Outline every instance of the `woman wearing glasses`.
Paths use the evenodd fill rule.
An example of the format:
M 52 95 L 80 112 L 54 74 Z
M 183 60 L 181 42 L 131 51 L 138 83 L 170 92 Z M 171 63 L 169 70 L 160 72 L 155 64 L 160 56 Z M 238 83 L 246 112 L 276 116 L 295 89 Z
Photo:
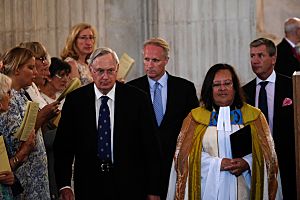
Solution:
M 201 106 L 191 111 L 184 121 L 180 134 L 178 138 L 176 150 L 173 161 L 169 184 L 168 196 L 167 200 L 180 199 L 216 199 L 230 200 L 235 199 L 243 200 L 254 199 L 260 200 L 265 199 L 274 199 L 280 197 L 281 191 L 278 187 L 277 177 L 278 175 L 278 165 L 272 137 L 266 120 L 261 111 L 245 103 L 238 78 L 232 66 L 225 64 L 216 64 L 210 68 L 206 75 L 202 88 L 200 101 Z M 239 138 L 237 140 L 233 140 L 237 133 Z
M 43 88 L 41 88 L 41 96 L 43 97 L 47 104 L 50 104 L 56 101 L 56 100 L 60 94 L 65 88 L 69 80 L 69 75 L 71 70 L 71 66 L 66 62 L 56 57 L 51 57 L 51 64 L 49 68 L 50 73 Z M 50 122 L 44 130 L 43 136 L 47 154 L 48 164 L 49 181 L 50 187 L 51 199 L 58 199 L 58 191 L 54 171 L 54 163 L 53 146 L 53 142 L 56 135 L 56 127 Z M 61 110 L 64 102 L 64 98 L 60 103 L 59 110 Z
M 71 79 L 75 77 L 79 78 L 81 80 L 81 84 L 84 85 L 93 82 L 92 76 L 91 75 L 87 64 L 87 60 L 90 54 L 94 51 L 96 43 L 96 29 L 89 24 L 85 23 L 80 23 L 74 26 L 73 26 L 67 38 L 65 46 L 61 54 L 61 58 L 70 64 L 72 69 L 71 70 L 70 77 Z
M 41 90 L 41 94 L 47 103 L 48 104 L 54 102 L 65 88 L 70 79 L 69 75 L 70 75 L 71 70 L 71 66 L 66 62 L 61 60 L 61 59 L 55 57 L 51 57 L 51 64 L 49 68 L 50 74 L 47 78 L 45 85 Z M 61 102 L 60 106 L 60 110 L 61 110 L 62 104 Z

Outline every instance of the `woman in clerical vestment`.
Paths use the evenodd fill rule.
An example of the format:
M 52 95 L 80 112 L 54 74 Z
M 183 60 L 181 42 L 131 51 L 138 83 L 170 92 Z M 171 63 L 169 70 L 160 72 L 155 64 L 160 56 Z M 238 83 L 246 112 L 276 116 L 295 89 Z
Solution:
M 178 138 L 170 176 L 169 187 L 167 199 L 194 199 L 215 200 L 272 199 L 282 199 L 281 189 L 278 185 L 277 179 L 278 173 L 278 165 L 274 145 L 266 119 L 260 110 L 245 103 L 238 78 L 232 66 L 225 64 L 216 64 L 210 68 L 206 75 L 201 92 L 200 107 L 192 110 L 184 120 L 180 134 Z M 249 133 L 250 140 L 241 138 L 239 143 L 231 144 L 231 135 L 237 131 L 241 132 L 246 125 L 250 125 Z M 238 147 L 239 151 L 235 152 L 232 151 L 233 147 Z M 233 153 L 239 155 L 239 157 L 233 157 Z M 250 152 L 248 151 L 247 146 L 250 146 Z

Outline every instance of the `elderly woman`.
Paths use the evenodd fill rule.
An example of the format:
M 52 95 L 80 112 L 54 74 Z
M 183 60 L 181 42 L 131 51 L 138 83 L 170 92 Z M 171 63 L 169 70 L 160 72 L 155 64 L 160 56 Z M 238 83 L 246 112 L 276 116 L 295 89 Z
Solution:
M 26 106 L 28 100 L 25 95 L 25 91 L 24 89 L 31 85 L 36 75 L 35 60 L 33 53 L 28 48 L 16 47 L 9 50 L 3 57 L 3 73 L 9 76 L 12 80 L 11 100 L 10 102 L 8 111 L 0 114 L 0 131 L 3 135 L 7 146 L 8 156 L 12 159 L 11 166 L 15 174 L 19 179 L 24 189 L 24 191 L 19 198 L 28 200 L 43 199 L 50 199 L 46 153 L 41 132 L 35 133 L 33 130 L 25 143 L 16 138 L 14 134 L 18 131 L 24 117 Z
M 206 75 L 201 92 L 201 106 L 191 111 L 184 121 L 177 143 L 176 151 L 173 162 L 169 185 L 168 195 L 167 199 L 204 199 L 215 200 L 220 199 L 224 200 L 243 199 L 275 199 L 278 189 L 277 179 L 278 171 L 277 159 L 274 148 L 273 140 L 265 118 L 261 111 L 245 103 L 244 102 L 238 78 L 232 66 L 225 64 L 216 64 L 210 68 Z M 239 142 L 249 143 L 250 147 L 250 152 L 233 158 L 232 146 L 230 138 L 233 133 L 241 129 L 246 126 L 249 127 L 248 136 L 253 139 Z
M 64 90 L 66 86 L 69 81 L 69 75 L 71 71 L 71 66 L 66 62 L 61 60 L 61 59 L 55 57 L 51 57 L 51 64 L 49 68 L 50 74 L 47 78 L 45 85 L 41 90 L 41 94 L 45 101 L 49 104 L 55 101 L 63 90 Z M 60 110 L 61 110 L 62 104 L 61 102 L 60 106 Z
M 11 89 L 11 79 L 5 75 L 0 73 L 0 113 L 5 112 L 8 110 L 9 106 L 10 95 Z M 14 181 L 14 177 L 13 172 L 9 171 L 2 171 L 4 172 L 0 172 L 0 199 L 8 200 L 13 199 L 10 187 L 13 183 Z M 1 132 L 0 135 L 2 135 Z
M 71 69 L 70 65 L 66 62 L 56 57 L 51 57 L 51 64 L 49 68 L 50 74 L 47 78 L 47 80 L 43 88 L 41 88 L 41 95 L 48 104 L 55 102 L 61 92 L 65 89 L 66 85 L 69 81 L 69 74 Z M 48 161 L 48 166 L 49 178 L 51 198 L 54 199 L 58 199 L 58 191 L 55 178 L 54 169 L 53 145 L 53 142 L 56 135 L 56 128 L 50 122 L 46 128 L 45 126 L 43 137 L 44 135 L 44 141 L 46 149 Z M 63 105 L 64 99 L 60 103 L 60 111 Z
M 70 76 L 71 79 L 75 77 L 79 78 L 81 80 L 81 84 L 84 85 L 93 82 L 91 74 L 88 67 L 87 60 L 90 54 L 94 51 L 96 43 L 96 31 L 94 27 L 89 24 L 85 23 L 80 23 L 73 26 L 67 38 L 65 46 L 61 54 L 61 58 L 70 64 L 72 68 Z

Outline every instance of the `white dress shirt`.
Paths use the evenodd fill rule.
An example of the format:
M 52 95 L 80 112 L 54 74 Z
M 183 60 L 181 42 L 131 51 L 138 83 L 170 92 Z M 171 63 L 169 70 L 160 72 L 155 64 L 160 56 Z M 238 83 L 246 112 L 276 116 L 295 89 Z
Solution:
M 101 104 L 101 98 L 102 96 L 106 96 L 110 98 L 109 99 L 107 103 L 110 111 L 110 116 L 111 134 L 111 150 L 112 156 L 111 154 L 112 161 L 112 163 L 114 159 L 113 154 L 113 139 L 114 121 L 114 117 L 115 99 L 115 90 L 116 84 L 114 84 L 113 88 L 106 94 L 108 95 L 103 95 L 96 86 L 94 83 L 95 98 L 95 102 L 96 118 L 96 127 L 98 130 L 98 125 L 99 111 Z
M 263 81 L 269 81 L 265 88 L 267 93 L 268 111 L 268 117 L 270 130 L 273 136 L 273 125 L 274 107 L 275 83 L 276 78 L 276 74 L 274 70 L 273 70 L 272 74 L 265 80 L 262 80 L 257 77 L 256 80 L 256 90 L 255 103 L 255 107 L 258 107 L 258 103 L 259 93 L 261 85 L 259 83 Z

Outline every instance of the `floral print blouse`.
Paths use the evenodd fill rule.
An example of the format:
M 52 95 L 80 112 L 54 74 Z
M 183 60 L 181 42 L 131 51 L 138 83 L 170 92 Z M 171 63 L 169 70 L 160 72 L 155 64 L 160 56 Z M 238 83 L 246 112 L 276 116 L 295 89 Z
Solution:
M 15 176 L 17 176 L 20 182 L 24 189 L 24 191 L 21 195 L 21 199 L 31 200 L 35 200 L 40 199 L 46 200 L 50 199 L 49 184 L 48 177 L 47 160 L 45 148 L 41 130 L 36 131 L 36 141 L 35 148 L 31 152 L 28 157 L 26 161 L 19 166 L 14 172 Z M 8 155 L 10 158 L 14 156 L 21 144 L 20 140 L 15 137 L 14 136 L 20 126 L 25 113 L 27 99 L 25 95 L 25 91 L 22 89 L 19 91 L 12 89 L 12 96 L 10 102 L 10 106 L 8 111 L 0 114 L 0 131 L 3 135 L 7 146 Z
M 80 77 L 79 78 L 81 82 L 82 86 L 86 85 L 92 82 L 93 82 L 93 77 L 92 79 L 91 73 L 88 68 L 87 65 L 84 65 L 78 62 L 74 59 L 70 57 L 68 57 L 64 60 L 67 62 L 71 62 L 69 61 L 76 63 L 76 67 L 77 66 Z

